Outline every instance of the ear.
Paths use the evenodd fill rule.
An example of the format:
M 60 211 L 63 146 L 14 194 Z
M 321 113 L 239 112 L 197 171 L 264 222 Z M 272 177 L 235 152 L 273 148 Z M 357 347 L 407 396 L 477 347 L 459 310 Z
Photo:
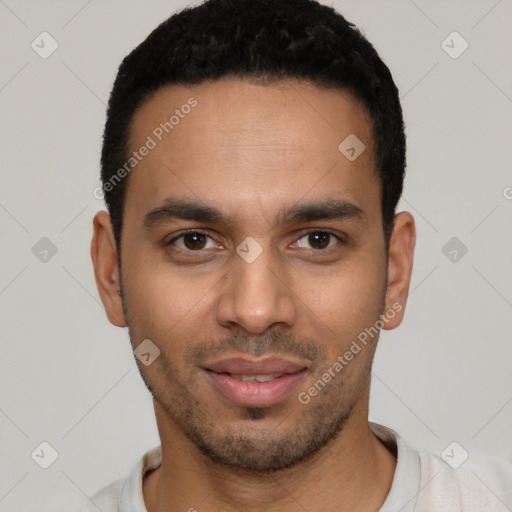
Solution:
M 117 261 L 117 254 L 114 235 L 110 217 L 106 211 L 100 211 L 95 216 L 93 220 L 93 237 L 91 243 L 91 256 L 93 264 L 97 288 L 106 311 L 107 317 L 112 324 L 118 327 L 126 327 L 126 322 L 124 316 L 120 291 L 119 271 Z
M 408 296 L 413 264 L 414 249 L 416 240 L 415 225 L 413 216 L 408 212 L 401 212 L 395 216 L 393 230 L 390 241 L 388 256 L 388 285 L 386 293 L 386 307 L 384 315 L 384 324 L 383 329 L 389 330 L 398 327 L 402 321 Z

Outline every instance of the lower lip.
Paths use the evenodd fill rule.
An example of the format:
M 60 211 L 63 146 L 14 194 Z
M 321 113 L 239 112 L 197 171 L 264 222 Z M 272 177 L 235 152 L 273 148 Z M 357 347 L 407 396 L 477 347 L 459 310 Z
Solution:
M 292 374 L 287 374 L 268 382 L 247 382 L 236 379 L 227 374 L 220 374 L 209 370 L 205 370 L 206 374 L 216 388 L 219 391 L 232 402 L 240 406 L 257 407 L 267 407 L 276 404 L 282 400 L 296 388 L 305 375 L 306 369 Z

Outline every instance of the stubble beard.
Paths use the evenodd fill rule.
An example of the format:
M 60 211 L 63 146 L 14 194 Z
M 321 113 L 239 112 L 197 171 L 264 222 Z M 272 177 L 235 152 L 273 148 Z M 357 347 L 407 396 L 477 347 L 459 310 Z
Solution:
M 288 421 L 286 415 L 276 428 L 265 430 L 262 426 L 276 412 L 275 407 L 239 407 L 240 419 L 237 423 L 244 422 L 244 428 L 231 429 L 220 424 L 212 413 L 205 409 L 189 390 L 191 383 L 182 382 L 177 371 L 169 365 L 161 367 L 159 378 L 152 385 L 145 374 L 143 365 L 137 360 L 140 375 L 153 398 L 161 407 L 175 425 L 210 461 L 235 470 L 252 474 L 265 474 L 290 468 L 311 459 L 330 444 L 344 429 L 365 387 L 369 385 L 375 348 L 378 340 L 378 335 L 371 345 L 364 348 L 372 352 L 367 358 L 365 367 L 358 376 L 357 381 L 347 385 L 344 378 L 345 369 L 306 406 L 296 402 L 296 409 L 288 414 L 298 417 L 286 427 L 280 427 Z M 291 337 L 272 333 L 262 342 L 244 344 L 245 348 L 250 347 L 247 352 L 258 356 L 265 352 L 265 347 L 273 346 L 302 347 L 303 355 L 314 353 L 318 361 L 324 361 L 316 378 L 321 377 L 327 366 L 323 357 L 322 347 L 317 343 L 305 344 L 296 343 Z M 133 325 L 125 299 L 121 294 L 131 342 L 134 348 Z M 229 339 L 231 345 L 241 348 L 235 337 Z M 289 397 L 292 402 L 296 397 Z

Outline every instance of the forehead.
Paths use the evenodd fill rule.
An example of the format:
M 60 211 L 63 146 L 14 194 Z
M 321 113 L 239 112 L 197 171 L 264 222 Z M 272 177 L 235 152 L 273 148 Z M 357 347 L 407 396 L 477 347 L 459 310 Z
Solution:
M 294 81 L 279 82 L 269 85 L 257 85 L 246 80 L 231 79 L 195 86 L 167 86 L 158 90 L 135 112 L 130 129 L 129 153 L 138 152 L 140 157 L 130 175 L 125 200 L 125 209 L 132 207 L 141 212 L 157 205 L 170 196 L 200 200 L 213 205 L 237 208 L 242 216 L 246 212 L 253 212 L 256 205 L 267 211 L 280 210 L 284 204 L 292 204 L 304 198 L 311 200 L 326 194 L 352 200 L 365 208 L 380 207 L 380 184 L 373 157 L 373 139 L 370 117 L 361 103 L 349 91 L 322 88 Z

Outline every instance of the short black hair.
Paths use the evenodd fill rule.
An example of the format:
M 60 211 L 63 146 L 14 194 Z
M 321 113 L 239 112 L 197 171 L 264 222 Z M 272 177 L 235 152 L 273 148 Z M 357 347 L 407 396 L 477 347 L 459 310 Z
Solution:
M 396 207 L 402 191 L 405 168 L 405 138 L 402 112 L 397 88 L 388 69 L 373 47 L 355 26 L 332 8 L 311 0 L 208 0 L 198 6 L 186 8 L 164 21 L 122 61 L 109 98 L 101 159 L 101 176 L 105 199 L 111 219 L 120 263 L 122 221 L 127 175 L 119 172 L 129 159 L 129 130 L 134 114 L 144 101 L 162 87 L 170 84 L 193 85 L 233 77 L 272 80 L 299 79 L 322 87 L 339 88 L 351 92 L 366 108 L 372 121 L 374 155 L 381 184 L 382 217 L 386 250 L 391 235 Z

